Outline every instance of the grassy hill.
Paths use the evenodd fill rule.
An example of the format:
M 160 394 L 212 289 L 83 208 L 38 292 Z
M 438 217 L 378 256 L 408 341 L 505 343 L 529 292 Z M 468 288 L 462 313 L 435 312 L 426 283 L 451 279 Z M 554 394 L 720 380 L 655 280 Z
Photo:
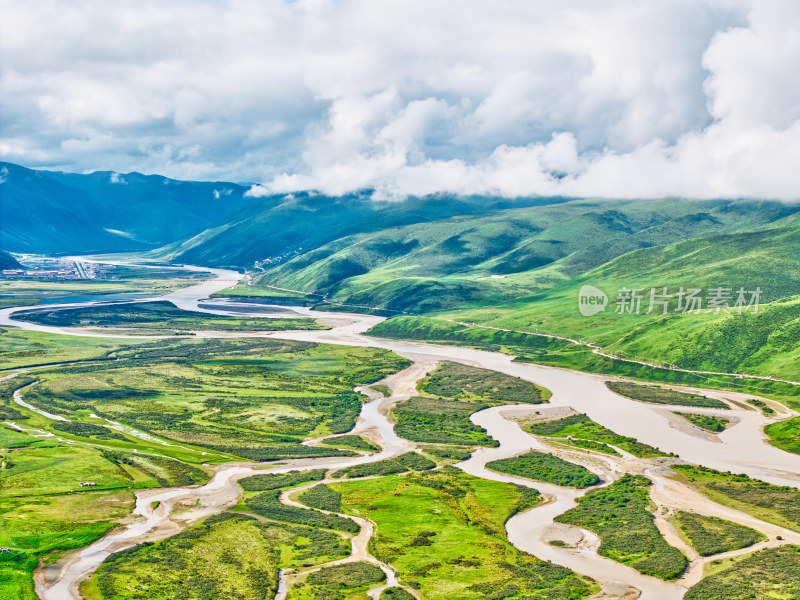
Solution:
M 459 320 L 524 331 L 540 331 L 591 341 L 620 356 L 652 360 L 661 364 L 675 364 L 685 368 L 734 372 L 748 372 L 797 379 L 797 361 L 800 355 L 796 340 L 800 337 L 800 257 L 796 250 L 800 245 L 800 223 L 795 216 L 765 228 L 750 232 L 709 236 L 668 245 L 631 252 L 535 296 L 490 307 L 480 307 L 445 315 Z M 660 291 L 665 285 L 674 296 L 681 287 L 702 289 L 704 298 L 710 288 L 724 287 L 733 289 L 731 303 L 736 302 L 736 289 L 754 290 L 759 287 L 763 290 L 758 313 L 733 311 L 716 314 L 705 309 L 700 314 L 675 312 L 678 298 L 672 298 L 667 315 L 660 306 L 648 316 L 650 287 Z M 609 305 L 604 312 L 586 318 L 578 310 L 578 293 L 583 284 L 595 285 L 609 296 Z M 644 289 L 641 314 L 617 314 L 615 304 L 616 292 L 624 287 Z
M 798 208 L 775 203 L 660 201 L 603 201 L 579 200 L 546 205 L 503 209 L 482 213 L 461 215 L 344 236 L 284 260 L 256 275 L 253 283 L 232 293 L 252 295 L 269 294 L 270 285 L 326 295 L 332 301 L 381 307 L 389 310 L 421 313 L 496 304 L 505 302 L 537 300 L 536 294 L 563 285 L 622 256 L 632 256 L 638 250 L 679 243 L 694 236 L 711 233 L 746 236 L 742 229 L 749 231 L 785 221 Z M 772 288 L 778 295 L 793 286 L 792 280 L 779 289 Z M 379 214 L 368 226 L 377 228 Z M 741 242 L 738 238 L 729 242 L 732 246 Z M 767 248 L 765 261 L 771 256 Z

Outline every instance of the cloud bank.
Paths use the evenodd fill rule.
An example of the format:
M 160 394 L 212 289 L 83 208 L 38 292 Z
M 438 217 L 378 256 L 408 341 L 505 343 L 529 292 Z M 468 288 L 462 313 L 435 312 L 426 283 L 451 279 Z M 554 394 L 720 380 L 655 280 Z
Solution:
M 313 189 L 336 195 L 368 187 L 387 199 L 434 192 L 625 197 L 760 197 L 798 200 L 800 187 L 800 3 L 793 0 L 634 0 L 496 1 L 257 0 L 141 2 L 1 0 L 0 158 L 30 166 L 82 171 L 103 170 L 161 173 L 172 177 L 259 182 L 250 195 Z

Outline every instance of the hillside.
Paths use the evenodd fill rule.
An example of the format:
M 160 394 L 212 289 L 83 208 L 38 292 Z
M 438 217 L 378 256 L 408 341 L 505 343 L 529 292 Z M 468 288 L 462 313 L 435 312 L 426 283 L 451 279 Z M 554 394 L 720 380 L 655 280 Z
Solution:
M 0 269 L 15 269 L 22 268 L 22 265 L 12 256 L 5 252 L 0 251 Z
M 578 200 L 556 204 L 498 210 L 492 212 L 458 216 L 375 231 L 352 234 L 311 249 L 255 275 L 253 283 L 230 292 L 247 295 L 267 294 L 271 285 L 327 295 L 329 300 L 417 313 L 464 308 L 520 300 L 557 286 L 629 252 L 676 242 L 710 233 L 757 229 L 767 223 L 778 223 L 798 208 L 776 203 L 657 201 L 601 201 Z
M 0 163 L 0 248 L 10 251 L 38 253 L 101 252 L 149 249 L 169 243 L 207 228 L 212 221 L 252 201 L 244 195 L 248 188 L 233 183 L 178 181 L 155 175 L 149 176 L 136 173 L 121 174 L 109 172 L 98 172 L 84 175 L 32 170 L 9 163 Z
M 407 225 L 427 223 L 456 216 L 503 211 L 511 208 L 544 205 L 556 205 L 565 200 L 557 198 L 530 198 L 510 199 L 491 197 L 456 197 L 443 195 L 408 199 L 402 202 L 375 201 L 368 190 L 362 193 L 335 197 L 306 193 L 265 197 L 246 207 L 214 222 L 207 231 L 158 250 L 153 256 L 189 263 L 216 265 L 229 264 L 250 267 L 257 261 L 268 259 L 283 261 L 302 254 L 307 264 L 317 261 L 320 255 L 308 253 L 329 243 L 347 244 L 347 236 L 380 232 Z M 385 250 L 391 254 L 392 247 Z
M 539 331 L 591 341 L 620 356 L 643 359 L 695 369 L 750 372 L 796 379 L 798 354 L 796 343 L 800 328 L 800 219 L 789 217 L 769 227 L 749 232 L 708 236 L 668 245 L 631 252 L 535 296 L 485 308 L 475 308 L 443 315 L 462 321 L 524 331 Z M 732 311 L 716 313 L 705 308 L 698 314 L 677 312 L 677 293 L 680 287 L 701 289 L 705 301 L 709 289 L 718 287 L 731 288 L 731 306 L 736 302 L 738 289 L 762 289 L 758 313 Z M 608 294 L 609 304 L 604 311 L 586 318 L 578 310 L 579 289 L 585 284 L 593 285 Z M 617 314 L 615 298 L 622 287 L 644 289 L 640 314 Z M 650 287 L 660 291 L 665 285 L 673 296 L 667 315 L 659 304 L 648 316 Z

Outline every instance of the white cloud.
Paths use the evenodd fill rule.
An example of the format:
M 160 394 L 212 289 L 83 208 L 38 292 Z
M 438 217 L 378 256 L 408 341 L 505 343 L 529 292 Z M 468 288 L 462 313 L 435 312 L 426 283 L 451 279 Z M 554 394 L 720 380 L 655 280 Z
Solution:
M 100 169 L 162 173 L 173 177 L 263 182 L 247 193 L 253 197 L 308 188 L 336 194 L 367 187 L 386 197 L 437 192 L 641 197 L 671 196 L 748 196 L 796 199 L 800 196 L 800 81 L 794 74 L 800 61 L 800 4 L 791 0 L 631 0 L 491 3 L 474 0 L 379 2 L 372 0 L 248 0 L 97 3 L 93 1 L 0 0 L 3 76 L 0 108 L 4 115 L 0 156 L 22 164 L 79 171 Z

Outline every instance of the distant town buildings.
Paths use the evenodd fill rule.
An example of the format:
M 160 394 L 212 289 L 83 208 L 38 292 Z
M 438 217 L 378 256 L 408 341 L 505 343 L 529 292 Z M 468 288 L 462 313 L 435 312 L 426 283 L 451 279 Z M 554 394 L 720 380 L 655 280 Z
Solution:
M 24 279 L 53 279 L 60 280 L 93 279 L 100 278 L 110 271 L 107 266 L 92 263 L 62 259 L 38 259 L 32 258 L 25 260 L 26 269 L 5 269 L 0 272 L 3 278 Z

